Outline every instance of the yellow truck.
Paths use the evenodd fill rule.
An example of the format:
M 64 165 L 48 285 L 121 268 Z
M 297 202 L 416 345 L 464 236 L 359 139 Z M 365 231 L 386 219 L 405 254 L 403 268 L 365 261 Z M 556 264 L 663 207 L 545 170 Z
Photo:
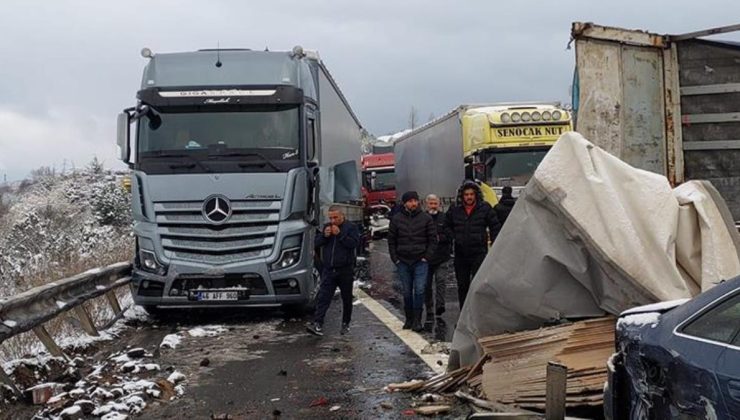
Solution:
M 495 205 L 497 197 L 504 186 L 511 186 L 517 195 L 519 190 L 524 187 L 539 163 L 561 134 L 572 130 L 571 113 L 556 103 L 509 103 L 484 105 L 461 105 L 445 115 L 413 130 L 396 141 L 395 146 L 397 187 L 398 191 L 416 190 L 422 196 L 431 193 L 439 195 L 445 204 L 454 203 L 459 185 L 466 179 L 474 179 L 479 181 L 487 201 Z

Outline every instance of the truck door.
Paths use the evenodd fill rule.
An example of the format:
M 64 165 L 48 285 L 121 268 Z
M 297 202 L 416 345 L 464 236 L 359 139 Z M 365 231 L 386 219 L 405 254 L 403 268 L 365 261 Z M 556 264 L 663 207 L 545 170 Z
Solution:
M 710 180 L 725 200 L 735 221 L 740 220 L 740 44 L 698 38 L 737 30 L 737 25 L 681 35 L 661 35 L 575 22 L 572 28 L 572 37 L 575 42 L 576 62 L 572 99 L 576 117 L 575 129 L 591 141 L 633 166 L 664 175 L 675 185 L 690 179 Z
M 605 27 L 584 23 L 573 23 L 572 35 L 575 42 L 576 63 L 573 104 L 576 112 L 576 122 L 575 129 L 590 141 L 635 167 L 666 175 L 667 165 L 667 150 L 671 146 L 665 135 L 666 113 L 664 98 L 664 51 L 666 43 L 662 36 L 636 31 Z

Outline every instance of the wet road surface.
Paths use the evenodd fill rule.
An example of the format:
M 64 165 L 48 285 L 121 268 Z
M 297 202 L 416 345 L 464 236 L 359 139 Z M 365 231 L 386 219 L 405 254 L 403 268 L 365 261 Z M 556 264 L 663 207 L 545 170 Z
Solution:
M 118 339 L 100 345 L 88 359 L 89 368 L 79 368 L 88 373 L 93 366 L 135 348 L 143 348 L 147 354 L 143 363 L 157 363 L 158 370 L 141 374 L 129 373 L 126 380 L 163 380 L 175 371 L 184 375 L 184 394 L 171 400 L 144 395 L 146 406 L 137 418 L 218 418 L 227 419 L 322 418 L 414 418 L 413 412 L 407 412 L 418 402 L 418 396 L 404 393 L 388 393 L 384 389 L 387 385 L 433 375 L 433 370 L 385 324 L 364 305 L 372 298 L 397 317 L 402 312 L 399 285 L 387 253 L 386 241 L 376 241 L 372 246 L 369 278 L 364 289 L 369 296 L 354 302 L 351 334 L 340 336 L 341 302 L 336 295 L 326 319 L 325 337 L 316 337 L 305 332 L 305 324 L 312 316 L 291 317 L 279 310 L 262 309 L 175 311 L 158 318 L 140 317 L 128 325 Z M 444 322 L 421 334 L 427 341 L 450 340 L 458 312 L 454 280 L 449 280 L 447 289 L 448 301 Z M 443 418 L 464 418 L 471 409 L 452 399 L 453 410 Z M 175 348 L 162 347 L 161 343 L 175 337 Z M 34 407 L 26 406 L 13 413 L 33 413 Z M 112 375 L 120 379 L 122 366 L 114 366 Z
M 395 310 L 391 311 L 400 319 L 404 320 L 401 287 L 395 271 L 395 266 L 391 263 L 387 248 L 387 240 L 375 240 L 371 245 L 370 266 L 371 287 L 365 291 L 376 300 L 389 302 Z M 437 278 L 445 281 L 447 287 L 445 296 L 446 306 L 446 312 L 440 317 L 435 317 L 435 322 L 431 325 L 427 324 L 426 329 L 422 334 L 429 342 L 451 342 L 460 310 L 458 302 L 457 290 L 452 259 L 441 266 L 436 273 Z
M 239 316 L 226 320 L 206 315 L 190 325 L 186 322 L 180 325 L 180 330 L 213 322 L 226 327 L 227 331 L 215 337 L 189 338 L 176 350 L 162 350 L 160 363 L 170 365 L 187 376 L 186 393 L 180 400 L 148 408 L 143 415 L 148 418 L 169 418 L 186 417 L 205 418 L 227 414 L 233 418 L 387 418 L 399 418 L 404 410 L 411 408 L 412 398 L 409 394 L 385 392 L 383 388 L 388 384 L 430 374 L 431 370 L 391 332 L 361 305 L 355 305 L 352 331 L 346 336 L 339 336 L 340 302 L 335 299 L 327 317 L 324 338 L 305 334 L 305 319 L 275 319 L 275 313 L 264 312 L 261 319 Z M 210 360 L 207 367 L 199 366 L 206 357 Z

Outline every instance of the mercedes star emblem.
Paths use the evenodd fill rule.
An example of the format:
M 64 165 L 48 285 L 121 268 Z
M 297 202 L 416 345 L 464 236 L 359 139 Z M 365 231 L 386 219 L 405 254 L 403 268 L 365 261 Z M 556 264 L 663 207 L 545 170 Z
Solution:
M 230 217 L 232 213 L 230 202 L 226 197 L 220 196 L 211 196 L 205 200 L 203 208 L 203 216 L 212 223 L 219 224 L 226 222 Z

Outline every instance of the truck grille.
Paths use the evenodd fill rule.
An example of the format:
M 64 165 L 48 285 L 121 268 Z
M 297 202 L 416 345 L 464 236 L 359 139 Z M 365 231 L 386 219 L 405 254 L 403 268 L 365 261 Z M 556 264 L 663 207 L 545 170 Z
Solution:
M 256 258 L 268 256 L 273 248 L 278 227 L 281 201 L 277 200 L 251 201 L 231 201 L 232 214 L 227 222 L 217 225 L 210 223 L 202 214 L 203 202 L 154 202 L 157 231 L 161 238 L 166 257 L 192 261 L 209 264 L 224 264 Z

